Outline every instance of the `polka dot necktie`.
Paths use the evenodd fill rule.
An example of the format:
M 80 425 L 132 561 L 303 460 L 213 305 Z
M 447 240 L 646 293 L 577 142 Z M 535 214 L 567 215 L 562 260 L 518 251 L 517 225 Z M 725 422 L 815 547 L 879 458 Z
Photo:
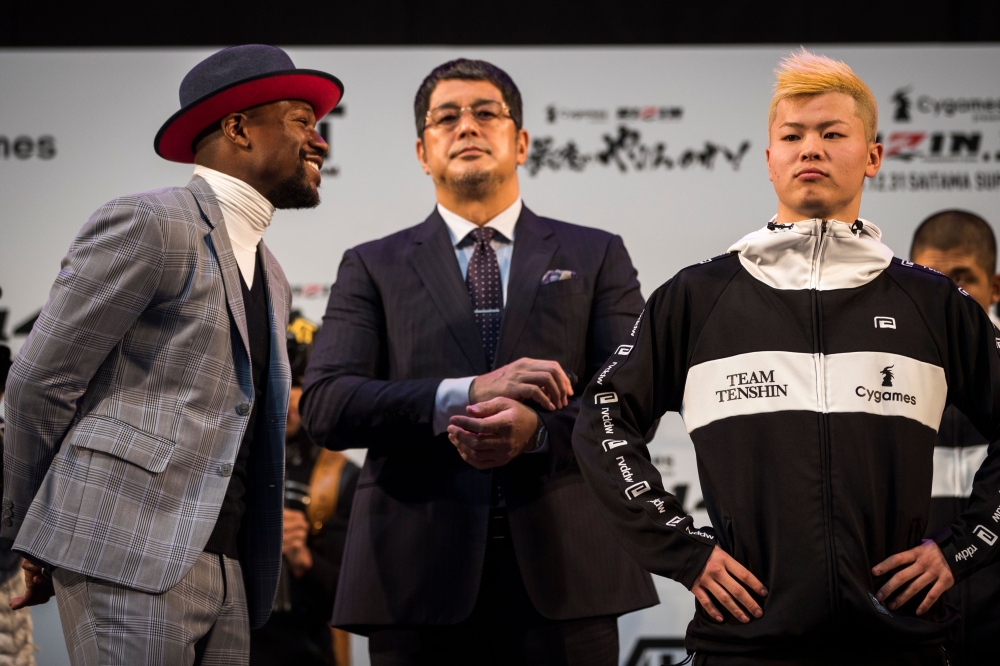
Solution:
M 492 369 L 499 335 L 503 309 L 503 287 L 497 257 L 491 243 L 497 231 L 492 228 L 478 228 L 469 233 L 476 246 L 468 266 L 466 282 L 489 367 Z

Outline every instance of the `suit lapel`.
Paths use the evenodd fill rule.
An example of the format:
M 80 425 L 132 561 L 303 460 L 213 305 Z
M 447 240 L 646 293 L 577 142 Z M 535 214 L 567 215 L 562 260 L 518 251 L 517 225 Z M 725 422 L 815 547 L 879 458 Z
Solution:
M 472 311 L 471 301 L 456 260 L 455 253 L 446 225 L 436 209 L 416 231 L 416 244 L 410 256 L 411 263 L 464 354 L 478 375 L 488 371 L 485 355 L 477 326 Z
M 515 238 L 508 285 L 508 297 L 501 327 L 494 366 L 499 367 L 510 362 L 513 351 L 526 323 L 543 276 L 559 246 L 548 223 L 531 212 L 527 207 L 523 207 L 515 231 Z
M 246 352 L 249 359 L 249 348 L 246 317 L 242 297 L 241 278 L 222 214 L 214 193 L 204 179 L 195 176 L 187 187 L 192 192 L 202 217 L 212 229 L 209 235 L 221 271 L 229 309 L 241 337 Z
M 278 417 L 283 425 L 286 419 L 291 379 L 291 374 L 287 357 L 287 339 L 286 335 L 289 307 L 285 290 L 280 287 L 276 289 L 272 277 L 277 267 L 277 261 L 261 240 L 257 247 L 265 292 L 267 296 L 269 313 L 270 345 L 269 374 L 267 394 L 268 406 L 267 417 Z M 282 437 L 272 438 L 272 470 L 280 480 L 284 467 L 284 426 L 281 430 Z

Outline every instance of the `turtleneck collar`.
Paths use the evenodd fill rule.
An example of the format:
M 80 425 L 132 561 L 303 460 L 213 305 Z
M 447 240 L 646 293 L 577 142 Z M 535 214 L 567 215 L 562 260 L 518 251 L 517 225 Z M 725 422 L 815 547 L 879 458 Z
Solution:
M 275 208 L 264 196 L 246 182 L 223 173 L 197 164 L 192 175 L 203 178 L 209 185 L 217 198 L 240 271 L 248 285 L 252 285 L 257 247 L 271 221 Z
M 729 252 L 737 252 L 742 265 L 753 277 L 776 289 L 808 289 L 827 290 L 859 287 L 873 280 L 889 265 L 893 256 L 893 251 L 881 242 L 881 233 L 877 226 L 863 219 L 848 223 L 832 220 L 811 219 L 787 224 L 777 223 L 774 217 L 767 226 L 746 236 L 729 248 Z

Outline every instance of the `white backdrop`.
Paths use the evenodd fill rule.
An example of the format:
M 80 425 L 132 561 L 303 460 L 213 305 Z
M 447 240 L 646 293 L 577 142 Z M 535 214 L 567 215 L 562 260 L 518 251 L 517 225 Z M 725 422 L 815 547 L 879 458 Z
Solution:
M 332 150 L 325 169 L 322 206 L 312 211 L 279 211 L 266 238 L 294 286 L 297 307 L 318 322 L 344 249 L 421 221 L 433 209 L 433 189 L 414 158 L 413 96 L 422 78 L 437 64 L 457 56 L 484 58 L 504 68 L 517 82 L 524 98 L 524 122 L 533 139 L 529 162 L 520 174 L 524 200 L 536 213 L 621 233 L 638 269 L 645 296 L 682 267 L 725 251 L 730 243 L 766 222 L 776 208 L 765 166 L 766 116 L 774 66 L 792 46 L 751 48 L 535 48 L 485 49 L 289 48 L 296 65 L 333 72 L 346 84 L 341 114 L 324 119 Z M 23 339 L 14 330 L 39 311 L 74 233 L 100 204 L 122 194 L 187 182 L 191 168 L 159 160 L 151 145 L 159 125 L 178 108 L 177 88 L 184 74 L 213 49 L 177 50 L 0 51 L 0 318 L 0 332 L 16 352 Z M 1000 47 L 884 47 L 854 48 L 813 46 L 815 50 L 847 61 L 875 92 L 881 109 L 880 131 L 887 150 L 882 174 L 868 185 L 861 215 L 879 225 L 889 246 L 905 257 L 913 230 L 924 217 L 945 207 L 965 207 L 996 223 L 1000 212 Z M 621 619 L 621 661 L 632 666 L 672 663 L 693 608 L 690 593 L 671 581 L 657 579 L 662 605 Z M 684 495 L 685 506 L 704 524 L 693 449 L 678 417 L 666 418 L 651 449 L 669 487 Z M 54 608 L 35 614 L 46 640 L 39 664 L 65 663 L 52 639 Z M 362 641 L 357 641 L 356 664 L 366 663 Z

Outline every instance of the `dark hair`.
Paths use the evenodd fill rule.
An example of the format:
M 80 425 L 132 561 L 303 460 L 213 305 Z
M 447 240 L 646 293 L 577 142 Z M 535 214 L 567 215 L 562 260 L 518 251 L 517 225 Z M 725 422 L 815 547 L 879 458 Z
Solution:
M 522 128 L 522 99 L 517 86 L 506 72 L 492 64 L 481 60 L 457 59 L 438 66 L 425 78 L 418 89 L 414 102 L 415 121 L 418 137 L 422 137 L 425 127 L 426 116 L 429 110 L 429 100 L 438 83 L 443 80 L 460 80 L 487 81 L 497 87 L 509 109 L 511 117 L 517 129 Z
M 910 254 L 911 260 L 921 249 L 930 248 L 945 251 L 956 249 L 963 249 L 975 254 L 981 267 L 991 276 L 996 272 L 996 242 L 993 230 L 983 218 L 970 212 L 954 209 L 937 212 L 923 221 L 914 234 Z

